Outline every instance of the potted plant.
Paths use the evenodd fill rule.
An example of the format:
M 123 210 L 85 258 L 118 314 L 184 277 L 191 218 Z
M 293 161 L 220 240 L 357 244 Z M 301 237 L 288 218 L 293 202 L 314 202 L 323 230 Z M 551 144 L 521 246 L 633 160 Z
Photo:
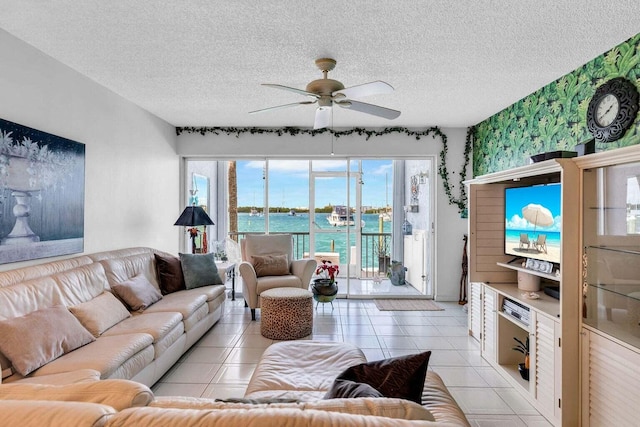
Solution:
M 516 337 L 513 337 L 517 344 L 513 349 L 514 350 L 524 354 L 525 358 L 524 359 L 524 363 L 519 363 L 519 370 L 522 378 L 528 381 L 529 379 L 530 356 L 529 353 L 529 338 L 528 335 L 524 342 Z
M 321 260 L 322 264 L 317 267 L 315 274 L 319 277 L 313 280 L 312 290 L 314 297 L 318 302 L 331 302 L 336 296 L 338 289 L 337 283 L 335 279 L 339 271 L 339 267 L 328 260 Z

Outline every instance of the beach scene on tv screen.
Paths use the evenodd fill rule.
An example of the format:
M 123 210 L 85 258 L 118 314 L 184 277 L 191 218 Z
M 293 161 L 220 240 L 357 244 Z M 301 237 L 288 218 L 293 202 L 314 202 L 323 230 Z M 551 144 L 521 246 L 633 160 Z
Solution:
M 526 187 L 510 188 L 505 191 L 505 253 L 526 258 L 532 258 L 556 263 L 560 263 L 561 206 L 560 184 Z

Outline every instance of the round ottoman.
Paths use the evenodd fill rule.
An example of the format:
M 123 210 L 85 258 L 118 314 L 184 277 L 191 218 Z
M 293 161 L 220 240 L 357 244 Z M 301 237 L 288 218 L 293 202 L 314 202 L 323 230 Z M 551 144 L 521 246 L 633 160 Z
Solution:
M 299 288 L 285 288 L 283 287 L 270 289 L 260 294 L 261 322 L 260 331 L 263 336 L 267 338 L 279 340 L 291 340 L 301 338 L 311 334 L 313 326 L 313 295 L 310 291 Z

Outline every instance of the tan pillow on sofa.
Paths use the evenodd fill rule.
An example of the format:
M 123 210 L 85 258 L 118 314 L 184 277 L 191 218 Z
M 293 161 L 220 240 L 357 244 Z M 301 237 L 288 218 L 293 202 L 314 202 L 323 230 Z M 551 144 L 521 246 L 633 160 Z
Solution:
M 97 338 L 105 331 L 125 319 L 131 316 L 130 312 L 127 309 L 114 295 L 106 291 L 92 300 L 68 308 L 71 312 L 93 336 Z
M 70 401 L 96 403 L 107 405 L 118 411 L 131 407 L 147 406 L 154 398 L 153 394 L 148 387 L 140 383 L 128 380 L 118 379 L 106 379 L 104 380 L 64 385 L 34 384 L 23 384 L 19 383 L 3 384 L 0 388 L 0 400 L 27 400 L 50 401 Z
M 69 311 L 66 307 L 60 305 L 32 312 L 27 315 L 6 320 L 0 322 L 0 351 L 11 361 L 14 368 L 17 372 L 24 376 L 51 361 L 61 356 L 95 340 L 95 339 Z
M 124 282 L 112 285 L 111 287 L 115 294 L 133 311 L 142 311 L 161 299 L 162 299 L 162 295 L 148 280 L 144 275 L 140 274 Z
M 286 254 L 280 255 L 268 255 L 260 256 L 252 255 L 251 258 L 257 277 L 289 275 L 290 273 L 289 269 L 288 258 Z

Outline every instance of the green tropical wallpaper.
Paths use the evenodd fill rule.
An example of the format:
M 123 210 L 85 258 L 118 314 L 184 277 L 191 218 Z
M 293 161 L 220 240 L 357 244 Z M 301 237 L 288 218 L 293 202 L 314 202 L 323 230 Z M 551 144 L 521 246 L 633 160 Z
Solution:
M 574 151 L 574 146 L 592 139 L 586 123 L 586 114 L 589 102 L 598 87 L 605 82 L 616 77 L 625 77 L 635 83 L 640 90 L 640 33 L 577 69 L 542 88 L 484 121 L 476 125 L 473 149 L 473 175 L 477 176 L 528 164 L 530 156 L 551 151 L 561 150 Z M 610 143 L 596 143 L 596 151 L 603 151 L 640 143 L 640 113 L 633 125 L 620 140 Z

